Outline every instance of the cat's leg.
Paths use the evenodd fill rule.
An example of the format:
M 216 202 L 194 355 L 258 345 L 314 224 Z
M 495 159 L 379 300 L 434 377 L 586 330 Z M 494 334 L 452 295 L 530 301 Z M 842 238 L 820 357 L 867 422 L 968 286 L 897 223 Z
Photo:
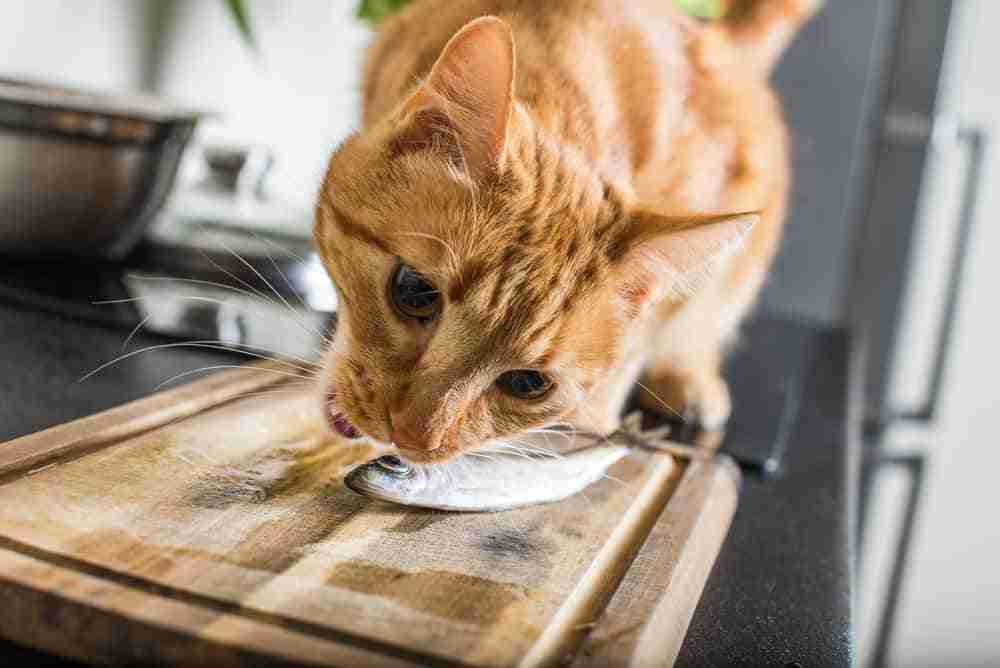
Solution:
M 638 396 L 643 408 L 661 413 L 673 419 L 697 424 L 709 430 L 723 428 L 731 413 L 731 402 L 728 387 L 721 374 L 721 367 L 726 350 L 738 323 L 738 317 L 720 317 L 734 305 L 724 303 L 722 296 L 714 291 L 702 294 L 671 314 L 657 329 L 652 341 Z
M 647 369 L 638 395 L 640 404 L 643 408 L 661 413 L 674 420 L 698 425 L 706 429 L 713 430 L 723 428 L 731 413 L 731 401 L 728 385 L 721 375 L 718 362 L 706 360 L 694 365 L 690 359 L 685 365 L 678 365 L 670 363 L 653 365 Z
M 743 253 L 734 257 L 728 267 L 687 302 L 678 307 L 669 305 L 662 306 L 646 348 L 646 364 L 641 381 L 645 388 L 640 388 L 639 399 L 643 407 L 713 430 L 724 426 L 731 412 L 730 392 L 721 371 L 726 354 L 736 338 L 740 324 L 754 304 L 763 284 L 768 266 L 776 248 L 783 207 L 779 194 L 774 205 L 764 212 L 764 216 Z
M 640 402 L 644 407 L 715 430 L 724 426 L 731 412 L 730 392 L 720 370 L 726 354 L 736 338 L 740 324 L 753 307 L 763 286 L 769 266 L 776 253 L 785 216 L 788 187 L 784 154 L 783 136 L 780 131 L 765 158 L 742 159 L 740 172 L 726 184 L 727 208 L 731 210 L 752 210 L 759 207 L 762 218 L 746 238 L 745 246 L 683 305 L 661 304 L 656 315 L 657 320 L 645 345 L 646 361 L 642 382 L 648 389 L 639 391 Z M 760 156 L 761 152 L 748 150 L 747 155 Z
M 606 376 L 564 419 L 578 429 L 603 434 L 609 434 L 619 426 L 622 412 L 643 367 L 643 355 L 638 351 L 633 355 L 627 356 L 626 361 L 616 368 L 608 370 Z

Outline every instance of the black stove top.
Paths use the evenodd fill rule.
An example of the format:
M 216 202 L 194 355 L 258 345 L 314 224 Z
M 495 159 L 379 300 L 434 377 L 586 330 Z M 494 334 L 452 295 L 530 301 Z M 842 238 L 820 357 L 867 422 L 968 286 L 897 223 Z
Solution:
M 336 310 L 336 293 L 307 239 L 269 238 L 237 231 L 198 226 L 167 238 L 164 234 L 146 241 L 119 264 L 67 259 L 7 259 L 0 270 L 0 298 L 87 321 L 187 340 L 219 341 L 248 349 L 265 348 L 290 355 L 312 358 L 317 353 L 321 338 Z

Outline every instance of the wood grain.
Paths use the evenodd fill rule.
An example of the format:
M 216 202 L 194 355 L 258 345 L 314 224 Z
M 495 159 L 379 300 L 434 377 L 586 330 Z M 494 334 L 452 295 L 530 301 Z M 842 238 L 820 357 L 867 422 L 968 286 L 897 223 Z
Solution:
M 724 539 L 737 504 L 740 479 L 739 469 L 727 458 L 720 458 L 692 461 L 664 511 L 665 519 L 654 526 L 610 603 L 596 622 L 582 646 L 574 664 L 575 668 L 626 666 L 642 668 L 673 665 L 681 646 L 706 580 Z
M 325 665 L 386 665 L 541 666 L 558 664 L 584 644 L 591 619 L 610 620 L 638 565 L 679 559 L 673 580 L 643 575 L 651 603 L 666 591 L 675 595 L 682 579 L 693 579 L 666 614 L 650 603 L 649 614 L 689 616 L 719 544 L 702 536 L 724 535 L 731 507 L 722 502 L 703 519 L 691 518 L 701 506 L 676 494 L 691 487 L 686 469 L 667 456 L 638 451 L 616 464 L 609 477 L 564 502 L 494 514 L 448 513 L 394 507 L 359 496 L 345 488 L 341 478 L 351 465 L 371 457 L 370 447 L 328 436 L 312 392 L 291 390 L 238 399 L 239 393 L 262 386 L 261 373 L 208 380 L 1 446 L 8 472 L 0 482 L 0 597 L 15 604 L 0 606 L 0 634 L 16 641 L 94 661 L 161 661 L 168 664 L 212 663 L 226 666 L 262 660 Z M 674 536 L 702 542 L 684 550 L 654 540 L 665 527 L 678 523 Z M 636 641 L 629 652 L 647 651 L 650 643 Z M 625 607 L 635 615 L 646 609 L 635 604 Z
M 54 459 L 75 452 L 85 452 L 194 414 L 259 389 L 289 380 L 287 366 L 268 361 L 248 364 L 241 368 L 224 371 L 95 415 L 57 426 L 4 443 L 0 449 L 0 476 L 39 467 Z
M 167 590 L 161 595 L 120 582 L 97 569 L 90 570 L 68 561 L 59 566 L 47 560 L 44 552 L 41 559 L 0 547 L 0 599 L 16 603 L 16 614 L 4 614 L 0 635 L 59 655 L 96 663 L 194 665 L 211 665 L 219 668 L 251 665 L 266 659 L 268 666 L 296 665 L 377 666 L 404 668 L 425 665 L 423 657 L 404 657 L 330 637 L 318 637 L 315 633 L 240 614 L 238 610 L 175 599 Z

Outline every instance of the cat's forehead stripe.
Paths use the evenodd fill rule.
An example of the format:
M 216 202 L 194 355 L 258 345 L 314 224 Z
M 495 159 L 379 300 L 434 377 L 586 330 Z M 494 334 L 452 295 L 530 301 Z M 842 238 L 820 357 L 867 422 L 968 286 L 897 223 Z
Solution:
M 473 259 L 466 262 L 460 273 L 454 278 L 450 286 L 448 296 L 450 301 L 457 303 L 461 303 L 465 298 L 469 291 L 476 287 L 482 279 L 495 269 L 487 262 L 481 259 Z
M 539 187 L 533 190 L 530 199 L 516 201 L 521 211 L 514 211 L 514 201 L 510 201 L 510 242 L 491 257 L 469 258 L 449 289 L 449 297 L 455 302 L 467 301 L 472 294 L 482 295 L 475 303 L 482 309 L 481 318 L 489 327 L 507 331 L 508 337 L 517 339 L 525 345 L 533 345 L 549 333 L 581 303 L 585 295 L 600 285 L 610 266 L 620 258 L 623 249 L 614 242 L 627 218 L 621 197 L 612 186 L 601 182 L 601 198 L 596 218 L 590 225 L 582 224 L 570 215 L 573 206 L 568 203 L 580 199 L 576 190 L 557 180 L 558 187 L 552 187 L 552 180 L 535 174 Z M 545 152 L 531 152 L 530 158 L 536 161 L 535 169 L 549 157 Z M 566 205 L 546 216 L 543 212 L 552 210 L 558 198 Z
M 330 218 L 337 229 L 343 234 L 348 237 L 373 246 L 386 253 L 393 254 L 393 252 L 386 241 L 368 228 L 363 225 L 356 222 L 334 203 L 329 201 L 329 208 L 333 215 Z

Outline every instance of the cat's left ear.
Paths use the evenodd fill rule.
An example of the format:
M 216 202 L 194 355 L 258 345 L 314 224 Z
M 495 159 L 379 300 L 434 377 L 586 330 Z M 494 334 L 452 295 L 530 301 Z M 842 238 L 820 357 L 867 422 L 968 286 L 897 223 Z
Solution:
M 487 16 L 473 20 L 457 32 L 446 45 L 427 78 L 404 105 L 401 131 L 395 141 L 397 151 L 404 152 L 432 147 L 443 149 L 464 166 L 475 180 L 497 174 L 502 167 L 507 141 L 507 132 L 513 107 L 515 58 L 513 34 L 508 24 L 499 18 Z
M 621 294 L 632 307 L 638 309 L 647 304 L 664 298 L 685 299 L 694 294 L 718 269 L 723 263 L 743 246 L 751 229 L 760 219 L 759 213 L 751 212 L 730 215 L 674 218 L 650 213 L 641 213 L 636 216 L 626 238 L 618 241 L 626 250 L 622 259 L 624 278 L 621 284 Z

